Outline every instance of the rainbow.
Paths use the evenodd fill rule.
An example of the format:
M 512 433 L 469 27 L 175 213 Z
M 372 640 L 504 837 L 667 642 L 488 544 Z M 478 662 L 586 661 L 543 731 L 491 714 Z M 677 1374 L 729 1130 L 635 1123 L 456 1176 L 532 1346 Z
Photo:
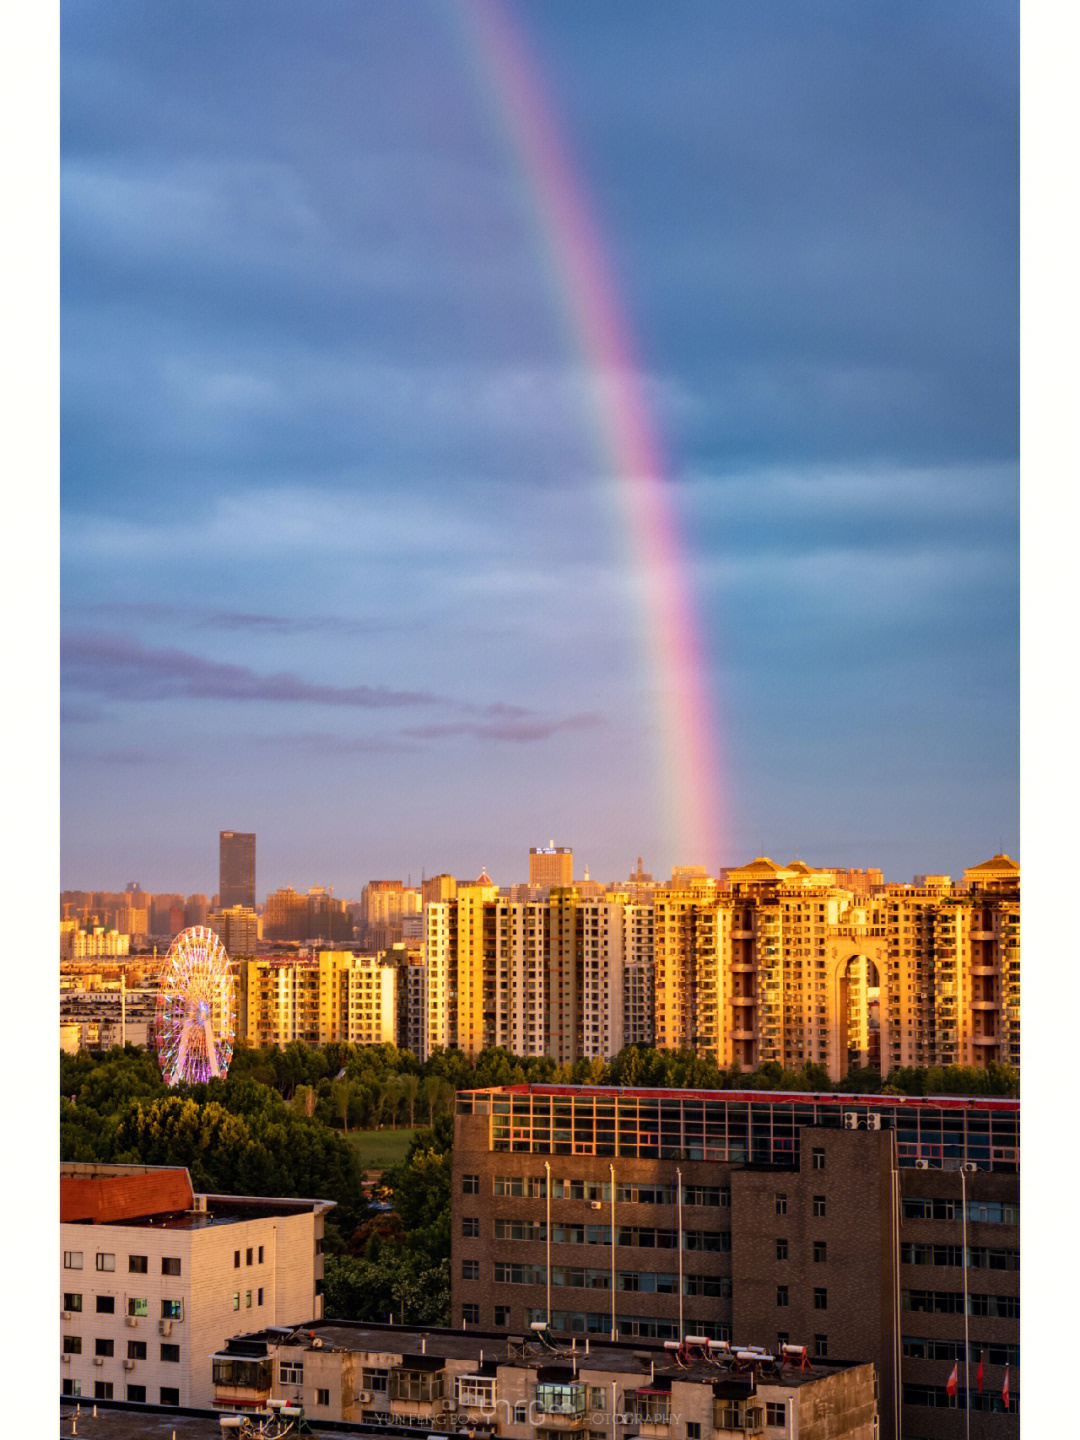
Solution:
M 675 510 L 668 462 L 642 380 L 641 367 L 629 322 L 620 301 L 603 239 L 532 55 L 501 0 L 467 0 L 454 9 L 463 19 L 508 129 L 557 279 L 561 304 L 592 380 L 595 417 L 602 453 L 616 479 L 634 571 L 642 581 L 642 622 L 661 738 L 660 787 L 668 844 L 679 863 L 706 864 L 713 874 L 722 859 L 718 735 L 700 626 L 688 579 L 688 553 Z

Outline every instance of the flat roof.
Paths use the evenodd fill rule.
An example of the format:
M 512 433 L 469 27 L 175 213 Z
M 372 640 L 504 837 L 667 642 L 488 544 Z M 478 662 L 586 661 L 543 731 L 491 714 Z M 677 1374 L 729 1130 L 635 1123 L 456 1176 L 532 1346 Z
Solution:
M 1020 1101 L 1014 1097 L 986 1096 L 949 1096 L 943 1095 L 913 1096 L 886 1094 L 855 1094 L 828 1092 L 794 1092 L 746 1089 L 736 1090 L 705 1090 L 681 1088 L 648 1088 L 530 1083 L 481 1088 L 462 1088 L 457 1096 L 494 1095 L 590 1096 L 607 1099 L 654 1099 L 675 1101 L 689 1099 L 735 1103 L 770 1103 L 863 1106 L 874 1108 L 892 1108 L 923 1107 L 1019 1111 Z

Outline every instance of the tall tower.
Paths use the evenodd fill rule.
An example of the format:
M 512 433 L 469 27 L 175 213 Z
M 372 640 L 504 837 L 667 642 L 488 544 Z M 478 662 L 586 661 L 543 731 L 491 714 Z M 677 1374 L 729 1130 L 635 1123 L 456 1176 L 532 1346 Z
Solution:
M 556 847 L 553 843 L 547 847 L 531 847 L 529 853 L 529 885 L 552 887 L 567 887 L 573 884 L 573 847 L 565 846 Z
M 219 908 L 226 909 L 236 906 L 254 909 L 256 894 L 255 863 L 256 834 L 221 831 L 219 835 Z

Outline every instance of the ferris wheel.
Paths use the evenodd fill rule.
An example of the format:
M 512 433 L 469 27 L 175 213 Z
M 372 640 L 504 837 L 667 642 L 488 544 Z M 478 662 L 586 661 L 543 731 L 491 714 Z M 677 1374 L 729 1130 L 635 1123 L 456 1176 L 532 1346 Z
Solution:
M 204 1082 L 213 1077 L 224 1079 L 232 1056 L 236 1015 L 234 989 L 227 953 L 217 935 L 205 926 L 193 926 L 176 935 L 161 969 L 155 1019 L 155 1041 L 164 1081 L 168 1085 Z

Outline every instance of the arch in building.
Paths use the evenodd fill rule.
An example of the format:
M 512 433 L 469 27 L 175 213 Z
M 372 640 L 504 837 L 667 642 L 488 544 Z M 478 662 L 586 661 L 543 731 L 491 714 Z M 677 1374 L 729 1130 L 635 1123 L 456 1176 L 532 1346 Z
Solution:
M 834 1082 L 841 1081 L 853 1065 L 878 1068 L 887 1052 L 888 998 L 887 992 L 888 948 L 885 938 L 856 932 L 826 941 L 827 996 L 829 1031 L 828 1073 Z M 876 990 L 877 1025 L 872 1022 Z

